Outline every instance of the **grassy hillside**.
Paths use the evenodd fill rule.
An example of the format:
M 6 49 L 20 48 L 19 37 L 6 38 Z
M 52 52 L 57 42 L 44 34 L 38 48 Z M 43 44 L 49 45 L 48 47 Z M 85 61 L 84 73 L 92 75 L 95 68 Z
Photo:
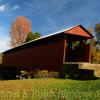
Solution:
M 44 78 L 39 79 L 33 79 L 21 80 L 5 81 L 0 81 L 0 100 L 100 100 L 100 80 L 81 81 L 75 80 L 69 80 L 46 78 Z

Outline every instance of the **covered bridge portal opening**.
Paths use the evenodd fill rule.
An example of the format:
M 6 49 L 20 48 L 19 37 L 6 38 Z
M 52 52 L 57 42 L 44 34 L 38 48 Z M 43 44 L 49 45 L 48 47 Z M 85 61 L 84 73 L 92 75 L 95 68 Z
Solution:
M 89 60 L 90 56 L 90 44 L 88 43 L 88 39 L 84 37 L 75 35 L 66 35 L 65 44 L 65 57 L 64 62 L 89 62 L 90 58 Z
M 70 30 L 64 32 L 65 36 L 64 54 L 64 62 L 63 64 L 61 76 L 64 77 L 70 78 L 83 79 L 94 79 L 94 72 L 95 71 L 86 69 L 84 70 L 85 69 L 80 69 L 80 65 L 85 62 L 90 62 L 90 56 L 91 52 L 90 54 L 91 50 L 90 52 L 91 45 L 90 47 L 90 41 L 89 41 L 93 36 L 85 29 L 81 26 L 77 26 L 79 27 L 73 28 Z
M 79 26 L 72 28 L 64 32 L 65 36 L 65 43 L 64 58 L 64 62 L 90 62 L 90 44 L 89 39 L 93 38 L 93 35 L 92 37 L 91 33 L 88 32 L 83 26 L 79 25 Z

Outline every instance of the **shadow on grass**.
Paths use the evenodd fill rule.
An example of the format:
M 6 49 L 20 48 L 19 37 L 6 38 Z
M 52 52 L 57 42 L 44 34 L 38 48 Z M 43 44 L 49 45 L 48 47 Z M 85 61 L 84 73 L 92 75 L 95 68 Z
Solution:
M 79 64 L 68 64 L 64 65 L 62 70 L 59 75 L 59 78 L 69 79 L 78 80 L 84 80 L 82 81 L 89 80 L 96 80 L 100 79 L 99 77 L 95 77 L 94 74 L 94 70 L 85 69 L 81 69 L 79 68 Z

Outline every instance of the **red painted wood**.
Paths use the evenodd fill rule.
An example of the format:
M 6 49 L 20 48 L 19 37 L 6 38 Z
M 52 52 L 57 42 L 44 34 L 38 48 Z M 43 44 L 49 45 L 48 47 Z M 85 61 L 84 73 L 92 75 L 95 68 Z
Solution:
M 5 55 L 4 55 L 3 59 L 3 63 L 9 66 L 15 66 L 19 67 L 23 69 L 29 70 L 34 69 L 38 69 L 53 70 L 58 71 L 60 70 L 63 63 L 64 49 L 64 40 L 59 40 L 61 41 L 57 41 L 53 43 L 43 45 L 35 46 L 32 47 L 27 49 L 21 50 L 14 52 L 9 53 Z
M 91 35 L 87 33 L 89 32 L 87 32 L 83 29 L 81 28 L 83 27 L 78 26 L 76 27 L 75 27 L 69 30 L 64 32 L 66 34 L 70 34 L 74 35 L 83 36 L 89 38 L 91 38 Z

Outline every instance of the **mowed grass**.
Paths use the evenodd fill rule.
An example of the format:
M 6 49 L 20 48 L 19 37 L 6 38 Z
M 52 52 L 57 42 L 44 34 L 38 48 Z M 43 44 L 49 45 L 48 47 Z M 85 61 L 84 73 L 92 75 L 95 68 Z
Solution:
M 81 81 L 77 80 L 63 79 L 44 78 L 39 78 L 41 79 L 34 79 L 18 80 L 1 81 L 0 82 L 0 100 L 100 100 L 100 80 L 93 80 Z

